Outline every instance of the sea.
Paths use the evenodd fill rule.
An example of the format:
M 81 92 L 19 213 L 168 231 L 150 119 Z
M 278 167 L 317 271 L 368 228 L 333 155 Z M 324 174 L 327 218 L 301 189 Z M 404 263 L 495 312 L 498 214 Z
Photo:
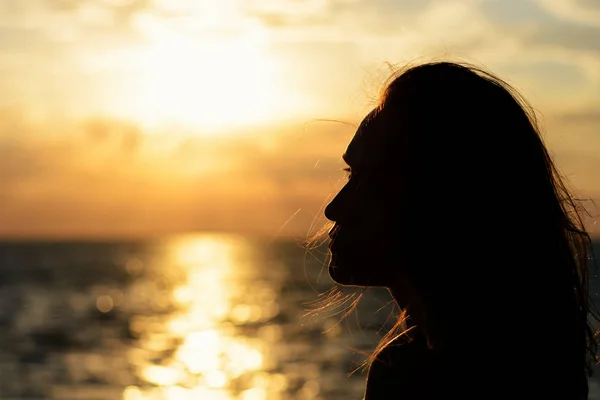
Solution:
M 359 400 L 363 397 L 366 375 L 362 364 L 393 321 L 396 312 L 386 289 L 339 288 L 329 279 L 326 266 L 327 252 L 324 246 L 309 247 L 294 239 L 256 239 L 233 235 L 208 233 L 128 241 L 5 241 L 0 243 L 0 399 L 163 400 L 310 400 Z M 600 400 L 600 368 L 590 382 L 590 399 Z M 360 297 L 358 307 L 350 312 L 352 304 Z M 593 288 L 594 300 L 598 301 L 597 290 Z M 600 243 L 596 243 L 596 254 L 600 254 Z

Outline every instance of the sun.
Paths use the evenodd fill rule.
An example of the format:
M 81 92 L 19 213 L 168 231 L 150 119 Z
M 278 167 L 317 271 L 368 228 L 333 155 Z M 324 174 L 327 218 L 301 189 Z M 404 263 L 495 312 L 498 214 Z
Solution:
M 218 36 L 190 37 L 163 33 L 135 52 L 135 56 L 138 71 L 134 77 L 135 83 L 129 95 L 129 117 L 148 127 L 164 124 L 177 124 L 200 130 L 206 133 L 221 133 L 232 127 L 267 122 L 286 112 L 285 94 L 280 93 L 274 77 L 278 71 L 276 61 L 265 52 L 265 46 L 254 38 Z

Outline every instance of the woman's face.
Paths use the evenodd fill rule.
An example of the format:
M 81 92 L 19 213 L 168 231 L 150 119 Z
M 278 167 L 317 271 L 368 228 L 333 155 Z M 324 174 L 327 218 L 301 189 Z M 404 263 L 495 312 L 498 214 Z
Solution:
M 394 190 L 400 178 L 390 170 L 391 164 L 384 156 L 383 141 L 384 132 L 381 128 L 381 115 L 377 116 L 372 111 L 361 124 L 343 156 L 344 161 L 348 164 L 349 177 L 347 183 L 325 209 L 325 216 L 336 224 L 330 233 L 331 240 L 330 245 L 331 257 L 329 272 L 333 280 L 342 285 L 367 286 L 390 286 L 398 280 L 397 271 L 399 245 L 391 239 L 398 227 L 392 227 L 391 216 L 397 195 Z

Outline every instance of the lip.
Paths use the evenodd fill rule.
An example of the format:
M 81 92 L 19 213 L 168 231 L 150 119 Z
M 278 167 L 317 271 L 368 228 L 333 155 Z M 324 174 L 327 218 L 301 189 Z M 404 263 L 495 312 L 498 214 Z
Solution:
M 335 225 L 328 233 L 329 238 L 332 240 L 334 240 L 337 235 L 338 232 L 340 228 L 339 225 Z
M 335 235 L 334 237 L 330 242 L 328 246 L 329 250 L 333 253 L 335 253 L 340 250 L 341 246 L 341 243 L 339 239 L 336 240 L 336 239 Z
M 334 247 L 336 247 L 336 239 L 337 235 L 335 234 L 331 234 L 333 235 L 329 235 L 330 239 L 329 243 L 328 244 L 328 249 L 331 251 L 333 251 Z

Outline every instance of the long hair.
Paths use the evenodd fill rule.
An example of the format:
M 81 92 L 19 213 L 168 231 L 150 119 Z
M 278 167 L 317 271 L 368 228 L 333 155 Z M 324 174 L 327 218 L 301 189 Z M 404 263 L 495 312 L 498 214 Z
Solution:
M 419 293 L 411 308 L 427 323 L 422 327 L 434 348 L 449 340 L 461 343 L 461 329 L 480 333 L 467 339 L 472 346 L 497 341 L 515 354 L 529 348 L 531 360 L 544 361 L 554 357 L 565 361 L 559 372 L 572 373 L 576 381 L 598 361 L 596 336 L 589 319 L 600 319 L 589 298 L 588 272 L 591 241 L 583 222 L 584 208 L 579 204 L 546 148 L 534 110 L 511 85 L 483 69 L 465 63 L 435 62 L 405 68 L 394 74 L 382 93 L 375 117 L 385 133 L 385 141 L 380 150 L 380 157 L 388 162 L 389 191 L 382 203 L 390 209 L 390 223 L 383 236 L 402 257 L 401 262 L 415 293 Z M 396 324 L 381 341 L 367 362 L 373 362 L 379 353 L 407 331 L 407 315 L 404 311 Z M 498 326 L 512 326 L 508 335 Z M 431 240 L 435 234 L 440 241 Z

